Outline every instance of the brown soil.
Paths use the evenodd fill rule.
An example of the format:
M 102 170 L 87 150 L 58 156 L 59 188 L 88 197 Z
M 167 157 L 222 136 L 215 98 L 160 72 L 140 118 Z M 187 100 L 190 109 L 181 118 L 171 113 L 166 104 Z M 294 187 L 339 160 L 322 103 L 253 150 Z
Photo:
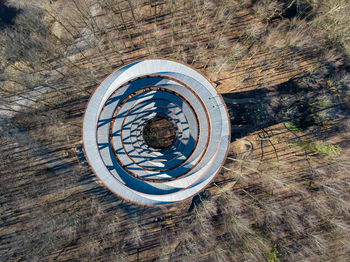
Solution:
M 3 261 L 41 260 L 54 261 L 80 260 L 87 261 L 221 261 L 265 261 L 266 257 L 253 257 L 261 242 L 270 249 L 275 246 L 285 261 L 347 261 L 350 253 L 347 232 L 349 217 L 349 143 L 350 139 L 348 113 L 339 97 L 345 97 L 337 88 L 341 83 L 321 75 L 342 63 L 332 56 L 332 64 L 322 69 L 321 59 L 315 48 L 285 47 L 264 48 L 263 38 L 254 42 L 242 34 L 256 25 L 265 26 L 245 9 L 237 11 L 237 6 L 225 7 L 216 13 L 220 6 L 213 0 L 206 10 L 197 10 L 192 1 L 147 1 L 132 12 L 127 1 L 120 2 L 120 11 L 107 9 L 96 14 L 94 24 L 89 15 L 85 16 L 89 23 L 79 20 L 83 15 L 65 1 L 53 1 L 51 13 L 70 30 L 65 37 L 76 34 L 72 42 L 54 39 L 57 49 L 68 50 L 69 57 L 57 56 L 48 61 L 40 58 L 45 70 L 14 66 L 6 69 L 13 81 L 4 82 L 4 98 L 16 101 L 16 95 L 9 93 L 17 88 L 22 97 L 29 88 L 20 85 L 32 81 L 36 84 L 47 82 L 51 88 L 34 103 L 26 106 L 10 121 L 2 123 L 0 162 L 1 206 L 0 245 Z M 100 183 L 87 164 L 82 149 L 81 132 L 82 118 L 90 95 L 100 82 L 117 67 L 148 57 L 174 58 L 191 65 L 208 76 L 219 92 L 224 93 L 231 119 L 232 141 L 231 151 L 221 172 L 204 192 L 195 198 L 168 207 L 145 207 L 126 202 L 114 195 Z M 166 120 L 158 119 L 149 124 L 149 144 L 166 148 L 173 141 L 175 132 Z M 341 155 L 334 157 L 309 151 L 298 145 L 304 141 L 327 141 L 342 148 Z M 223 67 L 218 62 L 228 57 L 232 44 L 237 42 L 249 47 L 244 55 Z M 309 75 L 318 70 L 323 79 L 310 79 Z M 81 36 L 82 29 L 88 24 L 92 29 Z M 286 123 L 293 121 L 299 125 L 288 129 Z M 78 47 L 72 48 L 61 46 L 67 42 Z M 335 86 L 314 86 L 316 82 Z M 233 6 L 238 1 L 224 1 Z M 100 35 L 99 28 L 107 29 Z M 237 226 L 237 217 L 243 222 Z M 62 8 L 55 8 L 61 2 Z

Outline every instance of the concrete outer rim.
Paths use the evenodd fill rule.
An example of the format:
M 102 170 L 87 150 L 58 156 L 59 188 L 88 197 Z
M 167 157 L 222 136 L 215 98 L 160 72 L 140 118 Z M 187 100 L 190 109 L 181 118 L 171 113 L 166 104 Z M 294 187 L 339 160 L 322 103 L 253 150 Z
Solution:
M 149 60 L 166 60 L 181 64 L 192 69 L 206 79 L 214 89 L 224 108 L 227 116 L 228 123 L 228 145 L 226 151 L 224 155 L 225 160 L 229 152 L 230 146 L 229 146 L 231 138 L 231 127 L 229 115 L 227 107 L 222 96 L 216 89 L 208 78 L 204 73 L 190 65 L 186 64 L 183 62 L 172 59 L 155 57 L 150 57 L 152 58 L 139 59 L 126 64 L 120 66 L 107 76 L 101 82 L 95 89 L 91 95 L 87 104 L 84 112 L 84 116 L 82 120 L 84 126 L 85 119 L 87 110 L 92 98 L 101 85 L 103 83 L 112 75 L 123 68 L 136 63 Z M 84 128 L 82 128 L 82 134 L 83 150 L 90 168 L 91 168 L 103 187 L 109 190 L 118 197 L 129 202 L 139 205 L 152 207 L 157 206 L 169 206 L 179 202 L 183 202 L 205 190 L 209 185 L 216 177 L 220 172 L 224 164 L 224 160 L 220 166 L 217 170 L 212 176 L 208 178 L 205 185 L 201 189 L 194 193 L 188 196 L 183 199 L 173 202 L 149 203 L 138 202 L 131 199 L 125 197 L 119 194 L 106 185 L 91 164 L 87 156 L 86 149 L 84 141 Z
M 213 178 L 213 174 L 211 174 L 210 177 L 209 176 L 206 180 L 208 181 L 202 180 L 205 181 L 203 184 L 208 184 L 210 182 L 209 178 Z M 217 97 L 218 94 L 217 91 L 212 86 L 208 80 L 208 82 Z M 202 77 L 203 76 L 198 73 L 199 72 L 193 71 L 197 74 Z M 229 130 L 229 123 L 225 123 L 227 124 L 226 126 Z M 228 132 L 224 132 L 228 135 L 226 136 L 229 136 L 229 133 Z M 152 194 L 143 194 L 145 196 L 150 195 Z M 228 140 L 226 140 L 225 144 L 228 144 Z M 153 201 L 159 201 L 157 200 L 153 199 Z M 182 200 L 175 200 L 177 202 Z M 140 197 L 142 197 L 142 192 L 141 195 Z M 228 120 L 226 117 L 224 118 Z M 218 168 L 220 167 L 216 168 L 216 171 Z M 190 196 L 189 194 L 188 198 Z M 152 199 L 153 198 L 149 199 L 152 200 Z M 227 111 L 226 112 L 227 114 Z

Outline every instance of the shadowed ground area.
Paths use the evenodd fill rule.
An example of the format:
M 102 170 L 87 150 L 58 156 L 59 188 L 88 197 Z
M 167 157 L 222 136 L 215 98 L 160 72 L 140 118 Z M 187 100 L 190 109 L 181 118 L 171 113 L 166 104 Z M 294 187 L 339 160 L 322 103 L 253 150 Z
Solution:
M 8 7 L 5 0 L 0 0 L 0 29 L 14 24 L 14 19 L 19 11 L 18 9 L 12 7 Z

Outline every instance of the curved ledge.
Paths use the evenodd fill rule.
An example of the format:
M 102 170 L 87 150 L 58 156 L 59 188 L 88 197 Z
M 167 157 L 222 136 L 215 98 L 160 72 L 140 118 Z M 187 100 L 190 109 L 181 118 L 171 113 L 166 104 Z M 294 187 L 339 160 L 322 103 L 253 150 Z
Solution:
M 169 60 L 157 59 L 150 59 L 133 63 L 116 71 L 104 80 L 100 86 L 96 89 L 89 102 L 85 113 L 83 125 L 83 141 L 86 157 L 91 167 L 104 185 L 120 197 L 138 204 L 149 205 L 160 205 L 171 204 L 189 198 L 205 188 L 219 171 L 225 159 L 228 150 L 230 138 L 230 127 L 228 113 L 222 98 L 206 78 L 195 70 L 181 63 Z M 166 149 L 156 150 L 147 145 L 142 136 L 142 129 L 149 120 L 159 116 L 167 118 L 175 126 L 176 134 L 174 142 Z

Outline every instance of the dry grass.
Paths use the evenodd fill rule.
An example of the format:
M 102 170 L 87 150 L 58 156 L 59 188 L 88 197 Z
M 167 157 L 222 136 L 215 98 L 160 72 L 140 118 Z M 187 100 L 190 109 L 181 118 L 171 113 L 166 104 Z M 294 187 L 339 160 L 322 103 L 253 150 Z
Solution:
M 2 112 L 11 112 L 6 116 L 2 113 L 0 129 L 1 235 L 2 261 L 31 260 L 140 261 L 349 261 L 350 204 L 349 183 L 349 111 L 348 30 L 347 1 L 122 1 L 103 0 L 98 2 L 75 0 L 68 3 L 58 0 L 51 4 L 47 1 L 7 1 L 23 10 L 17 17 L 16 27 L 1 30 L 0 88 Z M 116 67 L 135 60 L 155 56 L 173 58 L 192 65 L 206 74 L 226 97 L 232 125 L 232 150 L 221 173 L 210 187 L 194 199 L 166 208 L 139 207 L 118 199 L 98 183 L 88 167 L 81 150 L 81 119 L 90 94 L 100 81 Z M 299 11 L 293 18 L 286 15 L 295 4 Z

